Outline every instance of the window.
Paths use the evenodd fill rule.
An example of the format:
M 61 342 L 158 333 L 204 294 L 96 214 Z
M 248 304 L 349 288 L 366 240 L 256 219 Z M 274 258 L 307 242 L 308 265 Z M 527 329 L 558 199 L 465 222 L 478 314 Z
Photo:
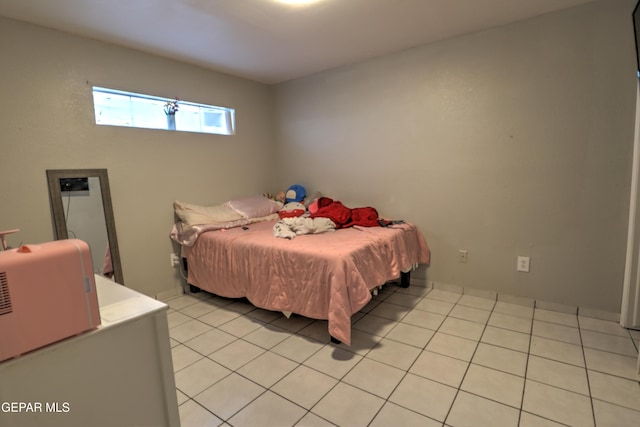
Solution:
M 233 135 L 235 131 L 235 110 L 230 108 L 201 104 L 178 100 L 178 110 L 173 117 L 165 114 L 165 107 L 167 103 L 177 101 L 171 99 L 98 87 L 93 87 L 93 95 L 96 125 L 105 125 L 170 130 L 229 135 Z

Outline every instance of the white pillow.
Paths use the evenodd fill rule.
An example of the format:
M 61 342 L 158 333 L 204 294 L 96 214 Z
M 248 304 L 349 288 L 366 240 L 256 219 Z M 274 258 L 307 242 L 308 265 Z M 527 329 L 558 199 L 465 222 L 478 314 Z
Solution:
M 244 218 L 239 213 L 227 206 L 223 205 L 209 206 L 210 207 L 181 202 L 176 200 L 174 203 L 174 209 L 176 214 L 183 224 L 183 229 L 189 229 L 195 225 L 204 224 L 213 224 L 239 220 Z
M 283 207 L 282 203 L 274 201 L 261 195 L 249 196 L 230 200 L 224 204 L 226 206 L 232 209 L 243 217 L 246 218 L 254 218 L 267 216 L 267 215 L 278 212 Z

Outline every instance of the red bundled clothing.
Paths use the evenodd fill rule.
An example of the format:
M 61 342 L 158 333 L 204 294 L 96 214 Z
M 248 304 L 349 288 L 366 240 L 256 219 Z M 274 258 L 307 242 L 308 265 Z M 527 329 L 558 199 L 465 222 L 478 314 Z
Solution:
M 331 219 L 335 224 L 337 228 L 345 228 L 357 225 L 368 227 L 381 226 L 378 222 L 378 213 L 376 209 L 372 207 L 363 207 L 351 209 L 345 206 L 339 201 L 335 201 L 327 197 L 322 197 L 318 199 L 318 210 L 310 215 L 311 218 L 323 217 Z

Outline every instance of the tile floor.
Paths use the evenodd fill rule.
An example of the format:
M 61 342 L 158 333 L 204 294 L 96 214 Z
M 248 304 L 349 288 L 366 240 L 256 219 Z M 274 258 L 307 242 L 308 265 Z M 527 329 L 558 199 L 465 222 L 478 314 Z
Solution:
M 640 332 L 625 330 L 616 323 L 532 307 L 413 285 L 405 290 L 389 283 L 363 310 L 352 317 L 352 346 L 331 344 L 326 322 L 295 316 L 287 320 L 281 313 L 260 310 L 243 301 L 220 298 L 206 293 L 184 295 L 169 300 L 169 323 L 180 416 L 183 427 L 198 426 L 452 426 L 640 426 L 640 378 L 636 370 Z

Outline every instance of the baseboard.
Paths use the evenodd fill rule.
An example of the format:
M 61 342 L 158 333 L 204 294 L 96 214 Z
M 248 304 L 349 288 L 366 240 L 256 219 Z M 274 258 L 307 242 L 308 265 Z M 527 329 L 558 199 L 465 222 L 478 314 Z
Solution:
M 602 310 L 563 304 L 507 294 L 467 287 L 446 283 L 434 281 L 426 281 L 426 287 L 464 295 L 470 295 L 483 298 L 531 307 L 597 319 L 616 322 L 620 322 L 620 313 L 610 312 Z M 414 280 L 412 277 L 411 281 L 412 285 Z
M 174 297 L 179 296 L 183 294 L 183 291 L 182 286 L 175 286 L 174 288 L 160 292 L 155 295 L 155 299 L 159 300 L 160 301 L 166 301 Z

